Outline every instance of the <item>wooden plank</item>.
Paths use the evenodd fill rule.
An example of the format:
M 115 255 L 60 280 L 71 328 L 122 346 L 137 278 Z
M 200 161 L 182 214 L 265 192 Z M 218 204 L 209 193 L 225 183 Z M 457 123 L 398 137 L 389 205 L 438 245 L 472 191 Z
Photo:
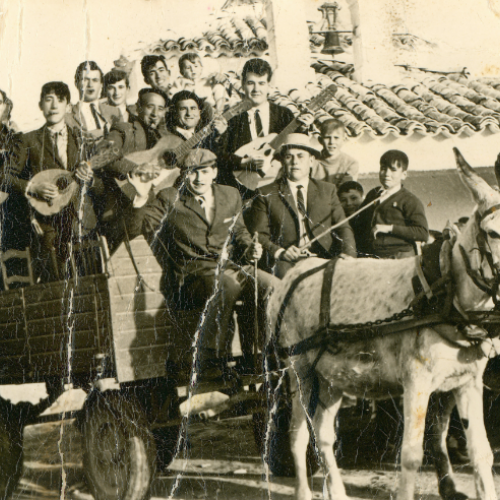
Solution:
M 20 322 L 12 322 L 6 325 L 0 325 L 0 345 L 3 341 L 7 341 L 15 339 L 25 338 L 25 326 L 24 321 Z
M 8 325 L 9 323 L 16 322 L 20 322 L 24 321 L 24 310 L 22 305 L 18 306 L 13 306 L 8 308 L 0 309 L 0 330 L 4 326 Z
M 88 329 L 88 325 L 95 325 L 96 316 L 93 310 L 89 312 L 65 314 L 62 314 L 58 317 L 31 319 L 27 320 L 29 335 L 35 335 L 39 326 L 43 333 L 46 330 L 45 324 L 52 325 L 61 332 L 69 328 L 72 323 L 76 329 L 84 327 L 83 328 Z M 97 315 L 98 321 L 104 321 L 107 315 L 104 311 Z

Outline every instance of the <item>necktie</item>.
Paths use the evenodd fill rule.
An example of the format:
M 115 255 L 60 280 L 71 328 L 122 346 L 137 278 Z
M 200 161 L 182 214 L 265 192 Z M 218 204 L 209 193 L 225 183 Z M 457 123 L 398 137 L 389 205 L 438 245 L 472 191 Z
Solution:
M 208 215 L 206 211 L 206 205 L 205 201 L 206 201 L 204 197 L 202 196 L 198 196 L 198 198 L 197 198 L 201 208 L 205 215 L 208 221 Z
M 302 191 L 304 187 L 301 185 L 297 185 L 297 203 L 298 209 L 303 218 L 304 226 L 306 234 L 310 239 L 310 232 L 311 234 L 309 220 L 305 204 L 304 196 Z
M 102 128 L 100 122 L 98 114 L 96 107 L 94 103 L 91 103 L 90 106 L 95 122 L 97 130 Z
M 259 110 L 257 109 L 254 114 L 255 118 L 256 132 L 258 137 L 262 137 L 264 136 L 263 127 L 262 121 L 260 115 Z
M 53 142 L 54 149 L 56 157 L 60 160 L 64 167 L 67 168 L 67 155 L 65 149 L 62 144 L 64 136 L 64 132 L 62 130 L 58 132 L 52 133 L 51 137 Z

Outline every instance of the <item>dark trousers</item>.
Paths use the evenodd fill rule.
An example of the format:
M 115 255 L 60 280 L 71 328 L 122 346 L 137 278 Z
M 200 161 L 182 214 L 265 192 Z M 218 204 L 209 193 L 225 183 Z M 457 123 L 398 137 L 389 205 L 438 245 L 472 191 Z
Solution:
M 214 358 L 223 358 L 229 355 L 234 332 L 232 318 L 235 305 L 239 299 L 243 302 L 241 318 L 239 322 L 243 352 L 253 344 L 253 320 L 255 312 L 254 287 L 254 275 L 253 266 L 248 265 L 238 269 L 234 268 L 226 269 L 220 277 L 213 273 L 196 277 L 181 290 L 184 302 L 188 301 L 194 306 L 198 305 L 204 307 L 202 324 L 200 331 L 201 338 L 199 343 L 201 359 Z M 260 329 L 261 333 L 265 324 L 265 300 L 271 287 L 277 283 L 277 278 L 262 270 L 258 270 L 258 288 Z M 261 334 L 261 344 L 263 339 Z

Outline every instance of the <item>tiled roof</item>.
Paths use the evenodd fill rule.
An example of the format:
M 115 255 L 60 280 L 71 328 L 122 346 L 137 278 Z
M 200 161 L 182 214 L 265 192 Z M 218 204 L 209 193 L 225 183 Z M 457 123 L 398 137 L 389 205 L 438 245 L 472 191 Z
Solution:
M 312 65 L 319 74 L 318 87 L 309 89 L 313 95 L 333 82 L 337 85 L 336 96 L 316 115 L 319 122 L 332 116 L 342 121 L 352 136 L 358 136 L 365 133 L 375 136 L 423 134 L 428 135 L 442 134 L 449 136 L 460 134 L 470 135 L 487 129 L 491 133 L 500 133 L 500 79 L 485 79 L 471 80 L 455 75 L 443 76 L 434 74 L 422 73 L 421 78 L 410 80 L 404 84 L 395 85 L 390 87 L 382 84 L 362 85 L 344 75 L 352 71 L 352 65 L 345 65 L 343 72 L 339 71 L 341 63 L 337 63 L 333 66 L 320 63 Z M 303 98 L 297 91 L 293 91 L 287 96 L 278 93 L 274 100 L 296 112 Z

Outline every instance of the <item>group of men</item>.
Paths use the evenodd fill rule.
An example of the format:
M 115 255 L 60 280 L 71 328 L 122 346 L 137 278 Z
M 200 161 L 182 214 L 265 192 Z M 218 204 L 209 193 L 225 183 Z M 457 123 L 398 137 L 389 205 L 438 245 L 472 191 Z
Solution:
M 7 238 L 13 247 L 36 246 L 37 260 L 44 264 L 38 273 L 39 279 L 56 279 L 63 276 L 69 245 L 75 238 L 104 234 L 113 249 L 125 238 L 144 233 L 171 277 L 166 295 L 176 308 L 207 309 L 199 352 L 203 370 L 218 375 L 231 344 L 233 307 L 238 300 L 243 300 L 242 316 L 255 311 L 254 286 L 259 283 L 260 316 L 264 316 L 264 301 L 271 290 L 297 262 L 309 256 L 355 258 L 357 254 L 355 237 L 337 195 L 337 185 L 357 178 L 357 163 L 339 151 L 345 132 L 341 123 L 333 119 L 321 124 L 321 146 L 307 134 L 315 118 L 305 110 L 298 118 L 298 130 L 286 137 L 275 154 L 282 167 L 280 175 L 271 183 L 255 191 L 237 181 L 238 172 L 259 172 L 265 160 L 257 154 L 242 157 L 237 154 L 239 148 L 271 133 L 279 133 L 294 120 L 293 112 L 269 101 L 272 67 L 263 59 L 252 59 L 246 62 L 241 75 L 242 88 L 248 109 L 227 121 L 192 90 L 185 88 L 173 94 L 169 71 L 164 56 L 144 57 L 141 67 L 147 87 L 140 90 L 136 106 L 126 105 L 130 86 L 126 72 L 114 70 L 105 75 L 94 61 L 86 61 L 78 67 L 75 78 L 80 100 L 72 107 L 69 88 L 64 82 L 48 82 L 41 89 L 40 108 L 47 123 L 40 129 L 23 135 L 19 148 L 2 172 L 11 197 L 8 216 L 24 219 L 18 227 L 27 227 L 26 220 L 30 220 L 33 231 Z M 174 186 L 162 187 L 162 175 L 145 175 L 141 167 L 126 158 L 128 154 L 152 149 L 166 138 L 173 144 L 181 144 L 205 127 L 210 127 L 203 140 L 175 163 L 181 173 Z M 27 206 L 26 195 L 53 203 L 59 193 L 59 187 L 51 182 L 32 182 L 36 174 L 47 169 L 63 169 L 74 173 L 85 193 L 78 203 L 69 205 L 56 215 L 42 216 Z M 103 144 L 117 148 L 122 155 L 97 170 L 89 167 L 89 157 L 99 151 Z M 254 322 L 245 317 L 240 326 L 245 359 L 251 364 L 251 334 L 244 331 Z M 393 239 L 408 242 L 407 234 L 398 235 L 393 226 L 379 224 L 375 232 L 391 234 Z M 397 156 L 388 162 L 404 173 L 408 165 Z M 417 239 L 427 239 L 425 215 L 422 222 L 415 222 L 421 229 Z M 58 269 L 51 269 L 49 254 L 55 255 Z M 196 56 L 183 62 L 196 66 Z M 256 260 L 259 268 L 256 276 L 252 269 Z M 327 230 L 337 224 L 335 231 Z

